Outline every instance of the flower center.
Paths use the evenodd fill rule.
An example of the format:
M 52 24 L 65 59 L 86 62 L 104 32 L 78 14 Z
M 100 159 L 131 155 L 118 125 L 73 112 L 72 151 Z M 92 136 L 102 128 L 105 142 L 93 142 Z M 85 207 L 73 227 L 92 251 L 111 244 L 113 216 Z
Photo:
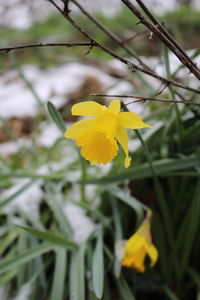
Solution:
M 77 146 L 83 147 L 81 149 L 81 155 L 92 164 L 99 163 L 105 164 L 107 163 L 114 159 L 115 156 L 117 155 L 118 147 L 117 143 L 114 137 L 109 137 L 107 136 L 107 132 L 101 131 L 97 128 L 92 127 L 92 128 L 88 130 L 83 132 L 78 138 L 76 142 Z

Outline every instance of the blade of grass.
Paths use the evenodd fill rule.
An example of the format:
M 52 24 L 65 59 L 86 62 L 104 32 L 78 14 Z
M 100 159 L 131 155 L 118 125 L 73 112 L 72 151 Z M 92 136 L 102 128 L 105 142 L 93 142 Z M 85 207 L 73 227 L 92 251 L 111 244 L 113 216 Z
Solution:
M 104 278 L 104 267 L 103 248 L 103 243 L 102 228 L 100 228 L 98 232 L 97 240 L 96 245 L 94 251 L 92 265 L 92 279 L 94 291 L 98 299 L 102 299 L 103 292 Z
M 63 120 L 62 119 L 60 114 L 54 105 L 49 101 L 47 104 L 48 111 L 50 116 L 54 123 L 55 123 L 62 133 L 64 133 L 66 129 L 65 130 L 65 125 Z
M 123 300 L 136 300 L 136 298 L 135 298 L 126 281 L 122 276 L 120 279 L 116 280 L 117 288 L 118 286 L 119 293 L 121 296 Z
M 123 232 L 120 215 L 119 212 L 118 204 L 115 198 L 113 197 L 111 197 L 110 202 L 112 208 L 113 214 L 114 229 L 115 243 L 122 240 L 123 238 Z M 114 273 L 117 279 L 118 278 L 120 277 L 121 269 L 121 262 L 117 259 L 119 258 L 115 257 L 114 268 Z
M 142 203 L 134 197 L 130 195 L 131 194 L 125 192 L 121 189 L 115 186 L 112 186 L 112 187 L 108 189 L 111 195 L 112 195 L 118 198 L 127 204 L 131 207 L 132 207 L 136 214 L 137 218 L 137 222 L 136 226 L 138 227 L 142 220 L 144 216 L 143 212 L 144 208 L 146 211 L 147 207 L 147 206 Z
M 185 272 L 191 253 L 197 232 L 200 222 L 200 178 L 197 182 L 197 183 L 193 199 L 188 212 L 189 216 L 189 221 L 187 225 L 187 232 L 185 233 L 184 246 L 182 250 L 182 254 L 181 265 L 182 274 Z
M 52 243 L 58 246 L 59 246 L 67 248 L 71 250 L 77 250 L 78 248 L 77 244 L 71 241 L 66 239 L 59 235 L 54 233 L 43 231 L 42 231 L 28 227 L 20 226 L 16 226 L 32 234 L 45 241 L 51 242 Z
M 180 300 L 169 287 L 165 286 L 164 285 L 163 290 L 168 297 L 169 300 Z
M 36 180 L 32 180 L 30 181 L 18 189 L 18 190 L 8 197 L 0 202 L 0 207 L 2 207 L 7 204 L 14 199 L 20 195 L 30 187 L 32 186 L 35 181 Z
M 60 186 L 57 184 L 56 186 L 55 184 L 51 182 L 47 182 L 45 185 L 45 189 L 46 193 L 44 196 L 44 198 L 46 202 L 51 209 L 55 217 L 55 218 L 60 226 L 60 228 L 65 235 L 69 238 L 73 237 L 72 236 L 72 230 L 68 221 L 63 211 L 60 197 L 63 197 L 61 189 L 62 189 L 62 185 Z
M 65 283 L 66 265 L 67 254 L 66 249 L 62 248 L 57 248 L 56 251 L 56 257 L 54 273 L 53 284 L 51 294 L 50 300 L 61 300 L 63 299 L 64 287 Z
M 174 103 L 175 110 L 176 114 L 176 118 L 175 121 L 179 138 L 178 141 L 178 148 L 180 152 L 181 147 L 181 143 L 183 135 L 183 122 L 181 121 L 181 117 L 178 105 L 176 104 L 178 103 Z M 169 54 L 169 50 L 164 44 L 163 47 L 163 51 L 164 63 L 168 79 L 172 79 L 170 67 Z M 176 96 L 171 86 L 169 86 L 169 90 L 170 92 L 171 98 L 175 100 Z
M 86 245 L 82 244 L 77 252 L 72 253 L 71 259 L 70 270 L 70 300 L 85 300 L 85 272 L 84 265 L 85 255 Z
M 88 184 L 107 184 L 127 180 L 142 179 L 152 177 L 152 172 L 149 167 L 149 163 L 145 163 L 141 165 L 140 166 L 134 167 L 129 170 L 123 172 L 122 170 L 119 175 L 115 175 L 104 177 L 103 177 L 96 179 L 89 179 L 84 181 L 83 183 Z M 166 159 L 154 161 L 154 169 L 156 173 L 157 176 L 165 176 L 170 172 L 179 170 L 183 170 L 191 168 L 193 168 L 200 165 L 200 161 L 199 157 L 195 156 L 197 157 L 186 157 L 174 159 Z
M 4 259 L 4 260 L 0 262 L 0 274 L 15 268 L 29 261 L 38 256 L 40 256 L 45 253 L 50 251 L 55 247 L 50 243 L 45 242 L 38 246 L 25 251 L 21 254 L 20 255 L 16 255 L 13 257 L 8 259 Z
M 198 287 L 199 291 L 200 289 L 200 273 L 199 273 L 194 269 L 192 267 L 188 267 L 187 270 L 188 273 Z

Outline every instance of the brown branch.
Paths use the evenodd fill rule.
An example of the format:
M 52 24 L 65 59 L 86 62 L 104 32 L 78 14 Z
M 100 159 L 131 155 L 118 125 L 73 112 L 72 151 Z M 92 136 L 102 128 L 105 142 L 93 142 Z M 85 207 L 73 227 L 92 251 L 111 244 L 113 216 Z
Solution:
M 86 16 L 98 27 L 112 39 L 117 44 L 121 47 L 130 55 L 136 58 L 137 61 L 145 68 L 149 70 L 151 69 L 144 63 L 144 62 L 131 48 L 126 45 L 124 45 L 124 41 L 123 41 L 116 35 L 112 32 L 99 21 L 88 12 L 75 0 L 69 0 L 72 2 L 80 9 L 82 13 Z M 65 0 L 61 0 L 63 1 Z
M 166 45 L 178 58 L 190 71 L 192 73 L 193 73 L 196 78 L 200 80 L 200 71 L 196 65 L 194 63 L 189 57 L 182 53 L 183 50 L 179 50 L 180 47 L 178 47 L 174 45 L 174 41 L 172 38 L 166 37 L 166 33 L 164 33 L 168 31 L 163 31 L 164 27 L 160 28 L 158 24 L 155 25 L 150 22 L 129 0 L 121 0 L 129 9 L 140 21 L 143 24 L 148 28 Z
M 190 61 L 191 65 L 192 63 L 195 69 L 196 67 L 198 71 L 198 69 L 196 63 L 195 64 L 192 60 L 183 49 L 177 42 L 169 33 L 161 23 L 157 20 L 155 16 L 154 17 L 145 5 L 141 0 L 136 0 L 139 5 L 150 19 L 156 26 L 159 30 L 163 32 L 166 37 L 174 44 L 185 57 L 186 59 Z
M 91 42 L 76 42 L 72 43 L 47 43 L 29 44 L 16 46 L 10 47 L 0 48 L 0 52 L 7 52 L 7 53 L 14 50 L 30 48 L 45 47 L 53 47 L 62 46 L 67 47 L 86 46 L 91 46 Z
M 73 26 L 80 32 L 95 46 L 101 49 L 109 55 L 120 61 L 125 64 L 134 72 L 138 71 L 142 72 L 159 80 L 166 84 L 170 84 L 177 87 L 190 91 L 195 93 L 200 94 L 200 90 L 195 89 L 190 87 L 163 77 L 153 72 L 142 67 L 138 66 L 130 61 L 130 60 L 124 58 L 118 55 L 114 52 L 95 40 L 69 16 L 69 13 L 65 13 L 53 0 L 46 0 L 48 1 L 62 14 L 64 18 L 70 22 L 72 26 Z
M 131 41 L 139 36 L 143 35 L 144 34 L 148 33 L 149 30 L 145 30 L 138 32 L 127 38 L 126 38 L 120 42 L 123 44 L 127 43 Z
M 200 103 L 198 103 L 190 101 L 181 100 L 165 99 L 156 98 L 143 96 L 129 95 L 117 95 L 99 94 L 92 94 L 89 96 L 100 97 L 104 97 L 121 98 L 129 98 L 138 99 L 135 101 L 130 102 L 126 105 L 133 103 L 140 102 L 150 101 L 154 101 L 170 103 L 181 103 L 187 105 L 193 105 L 200 106 Z
M 191 110 L 195 117 L 200 118 L 200 112 L 198 107 L 198 109 L 193 107 L 192 106 Z M 189 102 L 177 91 L 175 91 L 175 94 L 185 103 Z

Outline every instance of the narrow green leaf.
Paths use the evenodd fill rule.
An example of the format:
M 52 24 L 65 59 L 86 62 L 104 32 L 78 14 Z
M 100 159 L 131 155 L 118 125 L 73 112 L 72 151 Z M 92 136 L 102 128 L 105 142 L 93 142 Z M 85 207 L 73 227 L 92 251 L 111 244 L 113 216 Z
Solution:
M 61 230 L 62 230 L 63 234 L 69 238 L 71 238 L 72 234 L 72 230 L 66 216 L 65 215 L 62 208 L 62 204 L 60 200 L 60 196 L 62 192 L 62 190 L 61 192 L 62 186 L 59 187 L 59 185 L 52 184 L 52 182 L 47 182 L 45 185 L 45 189 L 46 193 L 44 196 L 44 198 L 47 203 L 51 209 L 59 225 Z
M 164 286 L 163 289 L 166 294 L 167 295 L 169 300 L 180 300 L 168 286 Z
M 187 269 L 188 273 L 193 280 L 195 282 L 199 289 L 200 291 L 200 273 L 199 273 L 194 269 L 190 267 Z
M 24 251 L 25 252 L 17 256 L 11 257 L 13 258 L 6 259 L 0 262 L 0 273 L 2 273 L 10 270 L 21 265 L 22 264 L 27 262 L 31 260 L 36 257 L 41 255 L 52 250 L 53 249 L 53 245 L 49 243 L 42 243 L 42 244 L 36 247 L 34 247 L 28 250 Z
M 65 125 L 60 115 L 60 114 L 56 108 L 53 104 L 54 103 L 48 102 L 47 105 L 48 111 L 52 119 L 55 123 L 62 133 L 64 133 L 66 129 L 65 130 Z
M 118 287 L 119 293 L 121 296 L 123 300 L 136 300 L 134 296 L 127 283 L 123 277 L 119 278 L 121 279 L 116 280 L 116 283 Z
M 18 190 L 8 197 L 0 202 L 0 207 L 4 206 L 5 205 L 14 199 L 28 189 L 28 188 L 32 186 L 32 185 L 35 181 L 36 180 L 32 180 L 30 181 L 18 189 Z
M 143 216 L 143 210 L 148 208 L 146 206 L 134 197 L 130 195 L 131 194 L 125 192 L 121 189 L 115 186 L 111 186 L 113 187 L 109 188 L 109 192 L 112 193 L 110 194 L 118 198 L 127 204 L 134 209 L 135 212 L 137 216 L 137 227 L 142 220 Z
M 72 250 L 77 250 L 78 248 L 77 244 L 58 235 L 50 232 L 42 231 L 28 227 L 20 226 L 16 226 L 36 236 L 41 239 L 52 243 L 58 246 L 64 247 L 69 249 Z
M 85 268 L 84 270 L 85 263 L 84 265 L 85 255 L 86 246 L 85 244 L 81 245 L 77 252 L 73 252 L 71 257 L 70 274 L 70 300 L 85 300 Z
M 200 178 L 197 182 L 197 183 L 193 199 L 188 212 L 189 216 L 189 221 L 187 225 L 187 230 L 185 233 L 184 243 L 184 247 L 182 249 L 182 258 L 181 262 L 182 272 L 184 272 L 187 266 L 190 255 L 193 248 L 194 240 L 195 242 L 195 237 L 197 233 L 198 227 L 200 223 Z
M 115 242 L 116 243 L 122 240 L 123 240 L 123 232 L 121 220 L 118 205 L 118 203 L 114 197 L 111 197 L 110 201 L 113 213 L 114 230 Z M 120 277 L 121 269 L 121 263 L 118 258 L 118 257 L 115 256 L 114 269 L 114 273 L 117 279 L 118 278 Z
M 104 268 L 103 249 L 103 244 L 102 229 L 100 228 L 97 239 L 96 245 L 94 251 L 92 265 L 92 279 L 94 291 L 98 299 L 102 299 L 103 292 L 104 278 Z
M 0 277 L 0 287 L 4 286 L 5 285 L 15 277 L 16 277 L 19 271 L 16 267 L 15 269 L 10 270 L 9 272 L 4 275 Z
M 53 283 L 51 295 L 51 300 L 61 300 L 63 299 L 64 287 L 65 283 L 66 265 L 67 253 L 66 249 L 62 248 L 58 248 L 57 250 L 56 248 L 56 259 L 54 273 Z
M 115 182 L 118 182 L 126 180 L 142 179 L 152 177 L 152 173 L 148 163 L 146 163 L 139 166 L 135 167 L 134 166 L 129 170 L 122 172 L 118 175 L 102 177 L 103 178 L 96 179 L 86 180 L 81 183 L 90 184 L 107 184 Z M 165 175 L 170 172 L 179 170 L 183 170 L 199 166 L 200 164 L 200 158 L 198 157 L 183 157 L 185 158 L 171 159 L 167 159 L 155 161 L 153 162 L 155 171 L 157 176 L 160 175 L 160 176 Z
M 78 294 L 79 295 L 78 299 L 83 300 L 85 299 L 85 266 L 84 262 L 85 258 L 85 254 L 86 246 L 84 243 L 80 248 L 78 252 L 77 253 L 77 258 L 76 256 L 77 263 L 76 261 L 77 269 L 77 276 Z

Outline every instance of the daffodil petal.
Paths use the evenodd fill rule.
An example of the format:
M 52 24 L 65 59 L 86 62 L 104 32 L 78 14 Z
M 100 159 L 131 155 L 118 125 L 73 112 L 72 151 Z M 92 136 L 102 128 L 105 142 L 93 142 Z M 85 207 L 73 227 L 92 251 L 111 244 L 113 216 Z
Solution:
M 127 267 L 131 267 L 136 269 L 140 272 L 144 272 L 145 270 L 144 262 L 145 260 L 146 252 L 143 246 L 136 251 L 134 252 L 130 255 L 125 256 L 122 261 L 122 265 Z
M 153 127 L 143 122 L 140 116 L 132 112 L 121 112 L 119 115 L 119 119 L 121 126 L 123 126 L 124 128 L 135 129 L 144 128 L 146 127 L 151 128 Z
M 84 115 L 91 116 L 98 116 L 107 109 L 107 107 L 100 104 L 96 102 L 92 101 L 85 101 L 76 104 L 72 106 L 72 115 L 77 115 L 86 116 Z
M 88 129 L 88 128 L 96 123 L 96 118 L 90 118 L 86 119 L 79 121 L 75 123 L 66 130 L 64 134 L 65 137 L 71 139 L 75 139 L 84 131 Z
M 128 255 L 130 255 L 142 247 L 143 247 L 144 243 L 145 243 L 145 239 L 144 238 L 140 233 L 137 232 L 133 234 L 128 240 L 125 246 L 124 253 Z
M 151 260 L 151 267 L 154 266 L 158 258 L 158 252 L 156 248 L 153 244 L 149 244 L 151 245 L 146 245 L 145 248 Z
M 112 100 L 109 105 L 108 110 L 109 112 L 115 114 L 119 114 L 121 106 L 121 104 L 119 100 L 115 99 L 116 100 Z
M 131 159 L 128 154 L 128 135 L 126 130 L 121 126 L 119 126 L 119 128 L 117 130 L 116 134 L 116 138 L 121 145 L 125 153 L 125 155 L 126 155 L 124 164 L 125 168 L 128 168 L 130 165 Z

